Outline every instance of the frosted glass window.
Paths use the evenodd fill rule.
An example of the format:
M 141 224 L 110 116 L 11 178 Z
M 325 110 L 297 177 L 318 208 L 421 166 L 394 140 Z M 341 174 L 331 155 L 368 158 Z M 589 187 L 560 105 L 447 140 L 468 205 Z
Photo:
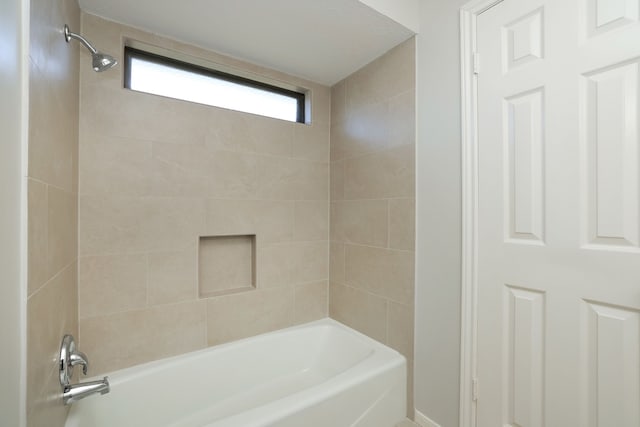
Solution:
M 304 94 L 256 81 L 164 57 L 127 47 L 125 51 L 125 87 L 137 91 L 244 112 L 295 122 L 304 122 Z

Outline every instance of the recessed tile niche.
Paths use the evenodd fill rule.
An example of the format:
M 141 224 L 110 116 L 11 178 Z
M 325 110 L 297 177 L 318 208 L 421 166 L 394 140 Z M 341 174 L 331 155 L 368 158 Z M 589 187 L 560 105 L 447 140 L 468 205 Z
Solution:
M 198 271 L 199 296 L 203 298 L 230 293 L 245 291 L 255 289 L 256 241 L 256 235 L 232 235 L 230 236 L 201 236 L 199 240 Z

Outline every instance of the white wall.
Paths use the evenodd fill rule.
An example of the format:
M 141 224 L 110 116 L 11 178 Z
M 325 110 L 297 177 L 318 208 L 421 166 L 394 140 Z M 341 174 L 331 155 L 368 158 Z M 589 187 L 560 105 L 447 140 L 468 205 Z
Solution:
M 459 405 L 461 254 L 461 176 L 459 8 L 469 0 L 421 0 L 420 27 L 418 38 L 417 107 L 418 111 L 417 166 L 417 199 L 415 377 L 415 409 L 442 427 L 458 426 Z
M 421 0 L 360 0 L 360 2 L 365 4 L 373 9 L 397 22 L 416 33 L 419 31 L 420 23 L 419 14 L 420 4 Z
M 26 74 L 24 64 L 27 28 L 28 0 L 11 0 L 0 2 L 0 95 L 0 128 L 3 132 L 0 136 L 0 340 L 2 351 L 0 351 L 0 375 L 2 379 L 0 387 L 0 425 L 20 427 L 25 423 L 25 349 L 24 338 L 26 334 L 25 317 L 25 300 L 22 271 L 22 219 L 26 217 L 23 213 L 22 185 L 24 173 L 22 157 L 26 128 L 24 121 L 26 117 L 24 107 L 26 87 Z

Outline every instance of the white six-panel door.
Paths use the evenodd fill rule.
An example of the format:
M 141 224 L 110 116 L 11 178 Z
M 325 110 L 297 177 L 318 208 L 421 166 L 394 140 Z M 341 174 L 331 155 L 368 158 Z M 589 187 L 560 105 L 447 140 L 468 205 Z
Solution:
M 478 145 L 477 372 L 478 382 L 477 425 L 481 427 L 513 426 L 526 427 L 640 427 L 640 0 L 505 0 L 478 16 L 477 33 L 479 60 L 478 91 Z

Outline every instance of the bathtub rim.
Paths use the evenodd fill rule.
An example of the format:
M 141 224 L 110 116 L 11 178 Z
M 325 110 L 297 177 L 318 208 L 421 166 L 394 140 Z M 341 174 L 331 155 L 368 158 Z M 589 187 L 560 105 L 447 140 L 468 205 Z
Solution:
M 185 353 L 170 356 L 111 371 L 101 373 L 90 377 L 82 378 L 82 382 L 102 379 L 106 375 L 109 379 L 110 383 L 115 386 L 127 380 L 132 380 L 138 377 L 150 374 L 174 363 L 183 363 L 189 360 L 194 360 L 203 357 L 211 352 L 222 350 L 227 351 L 253 341 L 258 340 L 262 341 L 274 336 L 283 335 L 293 331 L 321 326 L 332 326 L 355 336 L 358 340 L 370 345 L 375 352 L 380 352 L 389 357 L 396 356 L 402 358 L 406 364 L 406 357 L 394 349 L 330 317 L 325 318 L 255 335 Z

